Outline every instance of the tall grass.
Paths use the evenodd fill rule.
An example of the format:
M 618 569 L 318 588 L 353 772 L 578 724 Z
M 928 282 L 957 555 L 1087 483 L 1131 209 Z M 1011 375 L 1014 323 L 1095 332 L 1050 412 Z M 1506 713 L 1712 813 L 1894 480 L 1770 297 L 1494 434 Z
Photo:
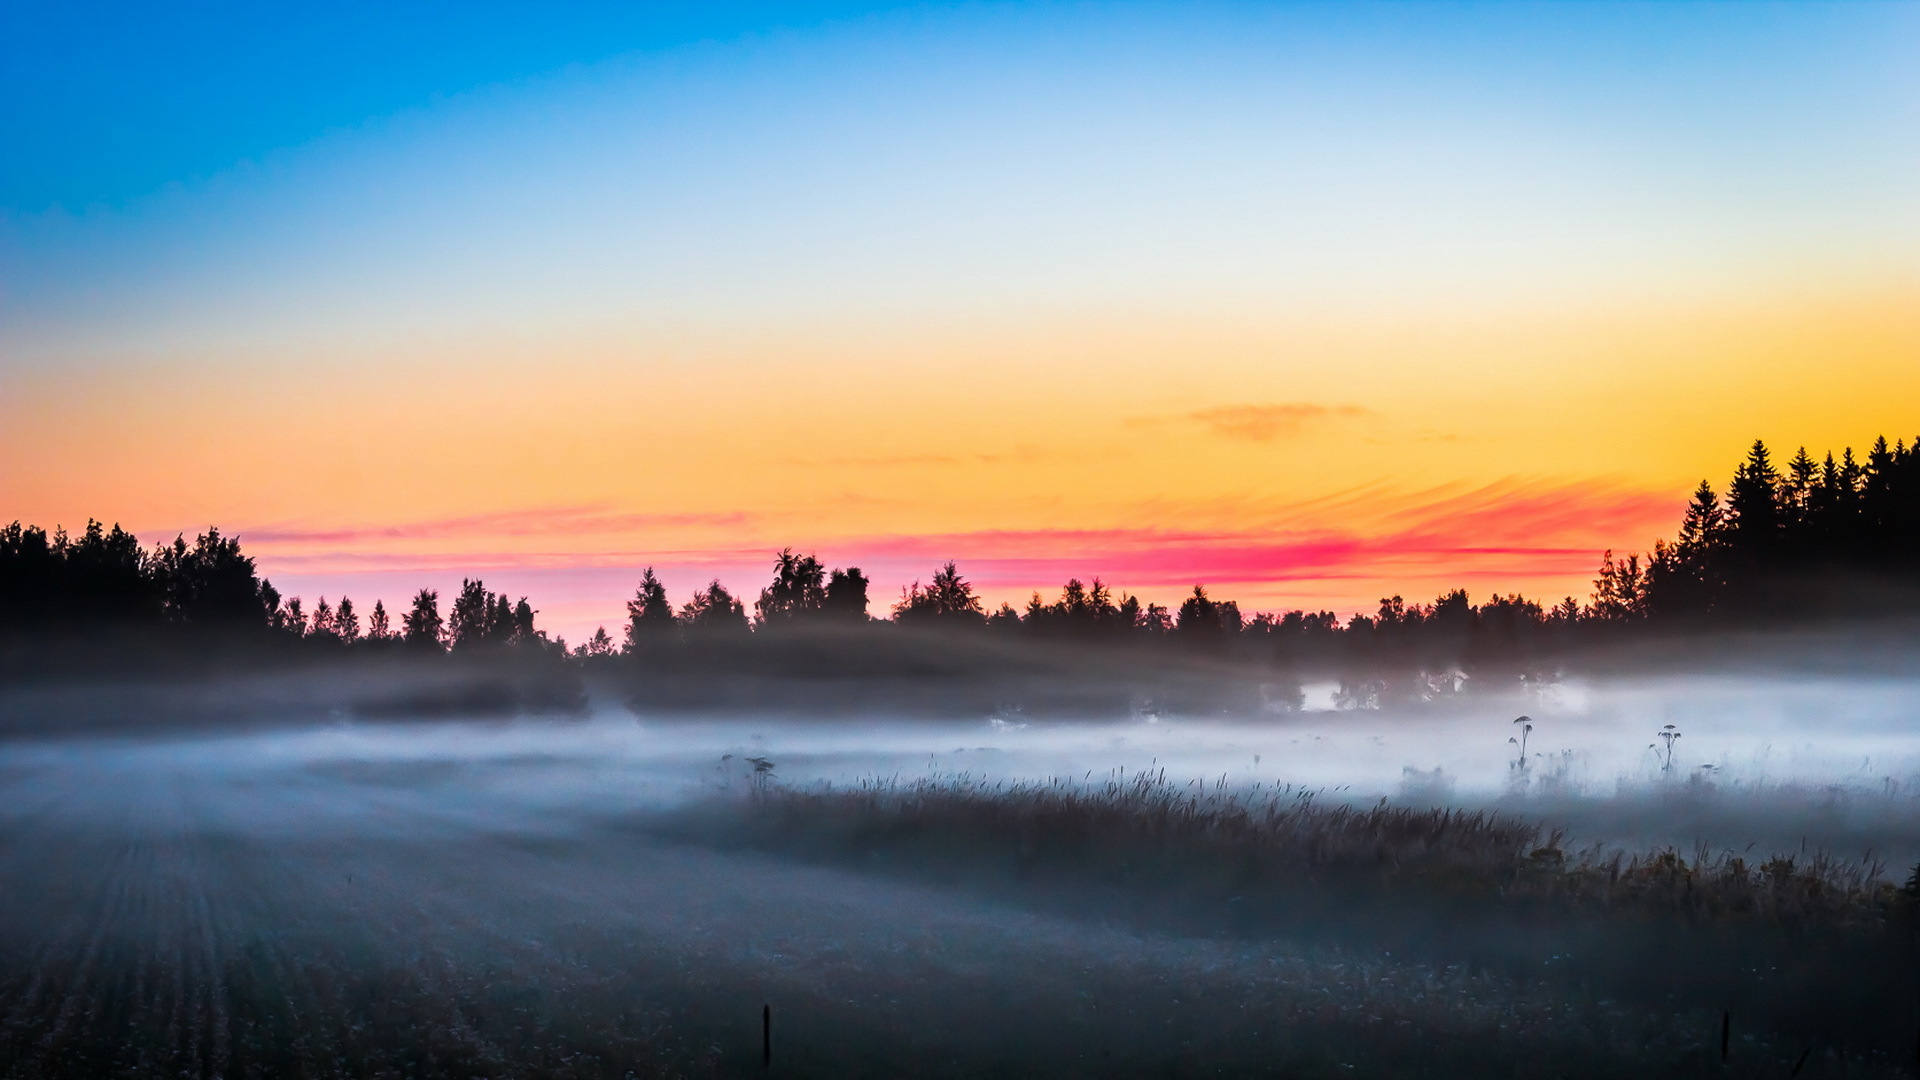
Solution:
M 1656 1014 L 1731 1015 L 1739 1029 L 1783 1045 L 1845 1047 L 1856 1062 L 1911 1061 L 1920 1012 L 1920 903 L 1884 879 L 1878 863 L 1799 851 L 1755 860 L 1734 852 L 1573 848 L 1561 830 L 1496 811 L 1342 804 L 1291 788 L 1234 789 L 1222 782 L 1177 784 L 1156 771 L 1121 779 L 1001 783 L 968 775 L 766 790 L 751 798 L 694 808 L 653 826 L 677 837 L 908 878 L 1086 919 L 1119 920 L 1146 931 L 1338 948 L 1438 970 L 1456 965 L 1554 989 L 1577 1013 L 1602 1012 L 1620 1002 Z
M 1846 860 L 1825 852 L 1800 852 L 1753 860 L 1730 851 L 1664 849 L 1634 853 L 1593 845 L 1570 851 L 1564 831 L 1495 811 L 1329 802 L 1310 791 L 1172 782 L 1160 770 L 1098 781 L 996 782 L 967 774 L 910 780 L 868 779 L 851 785 L 764 789 L 725 821 L 748 837 L 800 853 L 862 852 L 932 866 L 944 863 L 979 870 L 995 860 L 1024 875 L 1080 875 L 1152 886 L 1151 871 L 1179 872 L 1157 883 L 1174 887 L 1417 887 L 1491 898 L 1549 900 L 1582 908 L 1633 909 L 1794 925 L 1880 923 L 1903 912 L 1905 898 L 1872 859 Z

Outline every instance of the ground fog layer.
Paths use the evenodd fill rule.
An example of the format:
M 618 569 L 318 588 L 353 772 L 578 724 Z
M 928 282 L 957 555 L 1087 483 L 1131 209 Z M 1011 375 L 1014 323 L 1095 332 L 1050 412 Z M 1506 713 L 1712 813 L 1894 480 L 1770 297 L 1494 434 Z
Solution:
M 1886 678 L 1854 683 L 1564 685 L 1549 698 L 1430 703 L 1420 709 L 1205 718 L 1134 714 L 1106 723 L 1051 724 L 1010 714 L 953 723 L 641 717 L 608 710 L 580 720 L 288 725 L 241 732 L 14 740 L 0 752 L 0 1074 L 20 1076 L 723 1076 L 761 1073 L 761 1007 L 773 1008 L 775 1072 L 787 1075 L 1378 1075 L 1912 1075 L 1920 993 L 1903 852 L 1913 850 L 1915 752 L 1902 726 L 1910 687 Z M 1697 750 L 1670 765 L 1645 745 L 1668 722 Z M 1519 707 L 1532 708 L 1527 749 L 1507 743 Z

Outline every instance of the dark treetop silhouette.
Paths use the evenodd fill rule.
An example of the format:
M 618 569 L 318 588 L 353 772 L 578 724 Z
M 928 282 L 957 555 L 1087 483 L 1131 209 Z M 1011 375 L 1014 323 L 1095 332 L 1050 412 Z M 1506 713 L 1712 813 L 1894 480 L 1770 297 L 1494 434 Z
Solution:
M 1059 675 L 1036 658 L 1061 656 L 1121 683 L 1142 659 L 1254 663 L 1269 681 L 1313 669 L 1340 675 L 1350 704 L 1391 697 L 1394 677 L 1409 677 L 1431 689 L 1433 672 L 1524 672 L 1544 659 L 1641 636 L 1904 612 L 1920 583 L 1920 445 L 1879 439 L 1860 461 L 1850 448 L 1816 462 L 1802 448 L 1782 470 L 1756 441 L 1721 496 L 1703 480 L 1673 537 L 1644 555 L 1605 553 L 1588 602 L 1568 597 L 1551 606 L 1514 594 L 1473 605 L 1463 589 L 1422 604 L 1388 596 L 1373 613 L 1341 621 L 1329 611 L 1248 614 L 1197 584 L 1174 611 L 1113 590 L 1100 579 L 1068 581 L 1053 601 L 1034 593 L 1022 612 L 1007 604 L 989 614 L 954 561 L 904 589 L 885 620 L 869 615 L 869 579 L 857 568 L 831 569 L 813 555 L 783 549 L 751 609 L 715 579 L 676 610 L 651 566 L 643 571 L 618 640 L 603 629 L 572 649 L 535 626 L 535 608 L 466 579 L 444 615 L 436 591 L 420 589 L 394 623 L 381 600 L 366 615 L 347 597 L 312 604 L 281 596 L 234 539 L 215 530 L 146 549 L 127 531 L 91 520 L 78 536 L 15 523 L 0 530 L 0 645 L 12 676 L 136 663 L 141 656 L 254 658 L 513 656 L 517 662 L 627 673 L 637 698 L 689 703 L 707 698 L 717 676 L 809 680 L 818 693 L 851 681 L 950 677 L 989 669 Z

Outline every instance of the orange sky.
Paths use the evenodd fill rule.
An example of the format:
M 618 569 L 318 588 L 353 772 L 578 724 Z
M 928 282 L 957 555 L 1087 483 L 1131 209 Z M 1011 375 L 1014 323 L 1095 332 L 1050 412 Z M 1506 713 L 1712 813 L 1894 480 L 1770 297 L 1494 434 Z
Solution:
M 1920 414 L 1920 307 L 1913 293 L 1892 290 L 1860 298 L 1470 318 L 1430 315 L 1370 326 L 1332 320 L 1295 325 L 1197 317 L 831 332 L 775 329 L 755 334 L 632 331 L 531 342 L 438 342 L 267 373 L 236 363 L 130 365 L 91 376 L 17 380 L 0 416 L 14 440 L 60 451 L 12 460 L 3 476 L 21 518 L 77 525 L 89 514 L 121 520 L 152 539 L 212 522 L 241 534 L 269 574 L 301 592 L 400 592 L 474 572 L 545 601 L 550 622 L 574 632 L 613 619 L 639 565 L 661 564 L 677 592 L 718 574 L 740 589 L 758 588 L 770 552 L 788 544 L 870 568 L 887 594 L 940 559 L 957 557 L 996 601 L 1093 574 L 1163 603 L 1200 580 L 1252 607 L 1366 608 L 1389 591 L 1425 598 L 1445 587 L 1583 596 L 1601 548 L 1644 548 L 1669 531 L 1689 490 L 1702 476 L 1721 482 L 1752 437 L 1819 449 L 1864 441 Z

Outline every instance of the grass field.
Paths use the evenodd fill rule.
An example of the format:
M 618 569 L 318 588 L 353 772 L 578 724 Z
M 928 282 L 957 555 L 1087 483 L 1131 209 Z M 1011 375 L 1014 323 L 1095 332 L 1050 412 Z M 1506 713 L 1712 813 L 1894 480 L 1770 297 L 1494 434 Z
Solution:
M 296 753 L 290 736 L 18 745 L 0 755 L 0 1077 L 615 1077 L 763 1075 L 761 1008 L 773 1010 L 773 1076 L 1032 1076 L 1906 1076 L 1915 1074 L 1916 923 L 1901 871 L 1815 853 L 1621 849 L 1569 840 L 1548 820 L 1486 810 L 1342 801 L 1325 793 L 1172 779 L 1160 772 L 1045 782 L 995 782 L 960 774 L 851 784 L 748 782 L 660 793 L 658 775 L 609 761 L 609 743 L 585 729 L 491 727 L 329 734 Z

